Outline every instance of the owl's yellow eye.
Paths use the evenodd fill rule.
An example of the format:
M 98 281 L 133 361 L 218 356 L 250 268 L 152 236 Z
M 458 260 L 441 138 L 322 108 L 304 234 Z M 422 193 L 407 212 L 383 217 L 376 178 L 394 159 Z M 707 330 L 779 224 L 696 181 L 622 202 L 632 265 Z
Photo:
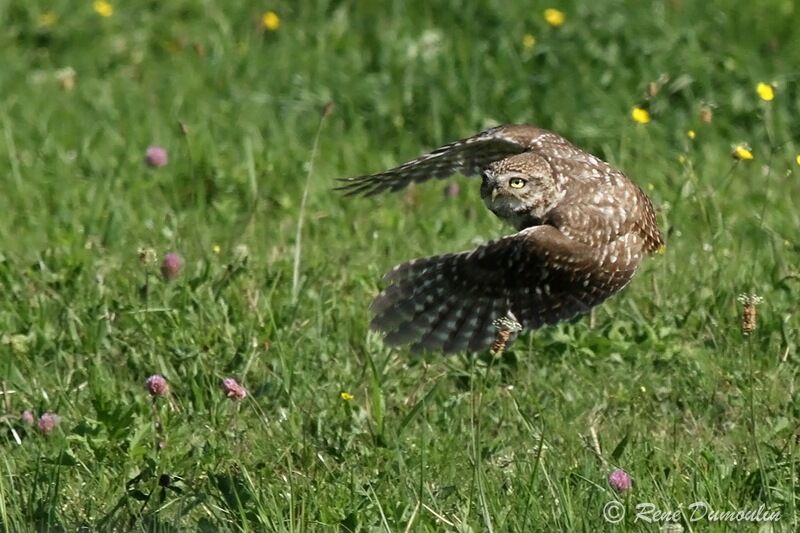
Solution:
M 520 178 L 511 178 L 509 181 L 509 186 L 512 188 L 519 189 L 523 187 L 524 187 L 525 183 L 526 183 L 524 179 Z

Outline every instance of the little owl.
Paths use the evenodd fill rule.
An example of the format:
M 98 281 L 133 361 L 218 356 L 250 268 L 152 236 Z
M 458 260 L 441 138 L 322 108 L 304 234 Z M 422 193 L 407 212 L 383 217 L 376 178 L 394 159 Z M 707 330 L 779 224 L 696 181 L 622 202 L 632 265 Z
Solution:
M 552 132 L 526 125 L 503 125 L 446 145 L 395 168 L 375 174 L 347 179 L 341 188 L 349 194 L 369 196 L 386 191 L 397 191 L 412 183 L 444 178 L 456 173 L 481 176 L 481 199 L 495 215 L 514 226 L 518 232 L 467 251 L 416 259 L 394 267 L 384 278 L 388 285 L 372 302 L 372 328 L 384 332 L 386 342 L 393 345 L 410 344 L 412 350 L 479 351 L 490 347 L 495 336 L 494 321 L 508 316 L 530 330 L 584 313 L 619 291 L 631 280 L 644 254 L 652 254 L 663 246 L 652 205 L 645 193 L 621 172 Z

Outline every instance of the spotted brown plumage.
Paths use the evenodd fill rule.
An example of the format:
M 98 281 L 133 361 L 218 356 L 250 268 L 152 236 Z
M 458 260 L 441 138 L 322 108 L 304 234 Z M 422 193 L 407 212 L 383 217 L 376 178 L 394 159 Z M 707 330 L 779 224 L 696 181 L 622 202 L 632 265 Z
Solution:
M 495 127 L 464 140 L 453 142 L 393 169 L 376 174 L 346 179 L 341 189 L 350 194 L 370 196 L 385 191 L 398 191 L 411 183 L 443 178 L 452 174 L 481 175 L 481 197 L 490 210 L 519 231 L 466 252 L 416 259 L 397 266 L 384 277 L 387 285 L 371 304 L 372 328 L 385 333 L 385 342 L 395 345 L 409 344 L 413 350 L 478 351 L 488 348 L 495 338 L 494 321 L 509 314 L 530 330 L 564 320 L 593 308 L 623 288 L 635 274 L 643 255 L 653 253 L 664 245 L 651 203 L 644 192 L 619 171 L 552 132 L 524 125 L 508 125 Z

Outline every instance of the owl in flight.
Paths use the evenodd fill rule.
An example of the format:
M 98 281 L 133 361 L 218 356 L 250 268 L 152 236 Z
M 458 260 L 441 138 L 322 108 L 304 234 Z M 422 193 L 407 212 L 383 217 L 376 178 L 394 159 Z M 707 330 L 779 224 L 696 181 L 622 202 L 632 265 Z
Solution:
M 494 321 L 508 316 L 531 330 L 585 313 L 623 288 L 631 279 L 645 254 L 652 254 L 663 246 L 652 204 L 643 191 L 619 171 L 556 134 L 527 125 L 502 125 L 444 146 L 390 170 L 375 174 L 345 179 L 340 189 L 351 195 L 371 196 L 386 191 L 398 191 L 414 182 L 445 178 L 456 173 L 481 176 L 481 198 L 490 211 L 516 228 L 515 233 L 487 243 L 472 250 L 416 259 L 396 266 L 385 276 L 386 288 L 372 301 L 372 328 L 384 332 L 386 342 L 393 345 L 410 344 L 412 350 L 481 351 L 492 345 L 495 335 Z

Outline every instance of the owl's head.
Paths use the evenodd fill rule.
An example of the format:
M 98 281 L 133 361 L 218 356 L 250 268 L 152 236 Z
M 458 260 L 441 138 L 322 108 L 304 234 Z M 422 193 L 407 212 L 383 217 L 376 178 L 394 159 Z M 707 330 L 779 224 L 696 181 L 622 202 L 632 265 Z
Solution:
M 481 196 L 488 208 L 501 218 L 518 226 L 521 219 L 533 217 L 541 218 L 557 204 L 563 196 L 551 167 L 545 158 L 529 152 L 525 152 L 493 163 L 482 173 Z

